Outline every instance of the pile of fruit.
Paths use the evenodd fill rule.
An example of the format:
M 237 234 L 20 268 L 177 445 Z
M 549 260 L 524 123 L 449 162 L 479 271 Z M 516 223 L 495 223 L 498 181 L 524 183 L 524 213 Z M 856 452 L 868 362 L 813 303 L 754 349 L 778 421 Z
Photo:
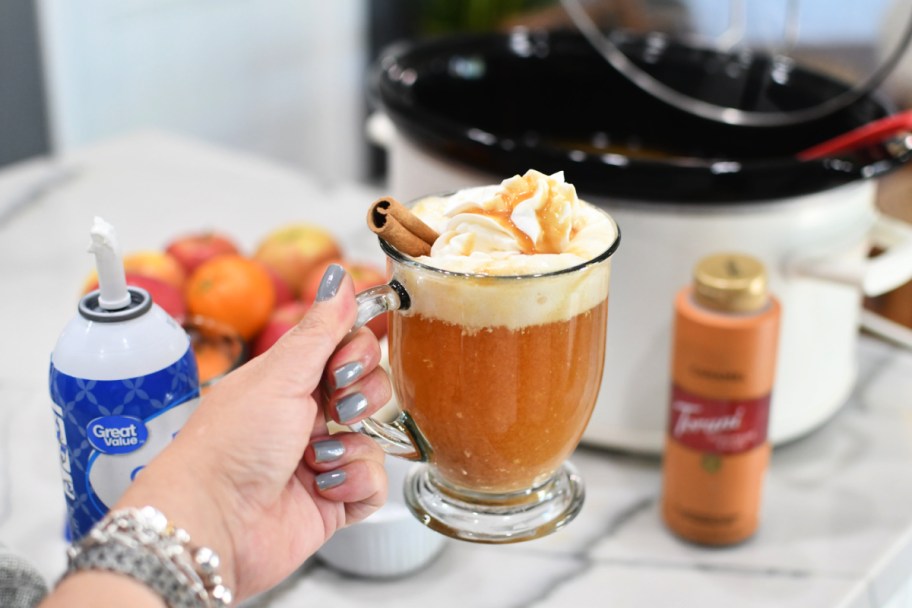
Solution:
M 333 263 L 343 265 L 353 280 L 356 293 L 385 282 L 385 273 L 374 265 L 347 260 L 338 244 L 329 232 L 317 225 L 303 223 L 284 226 L 265 236 L 251 255 L 246 255 L 229 235 L 213 232 L 185 234 L 168 242 L 164 249 L 126 253 L 123 260 L 128 284 L 148 290 L 155 302 L 179 322 L 201 317 L 228 327 L 245 341 L 250 356 L 254 357 L 264 352 L 299 321 L 314 302 L 319 283 L 327 267 Z M 213 372 L 215 354 L 194 345 L 202 381 Z M 382 314 L 368 325 L 379 338 L 386 334 L 388 323 Z M 97 288 L 97 277 L 93 275 L 84 283 L 84 293 Z

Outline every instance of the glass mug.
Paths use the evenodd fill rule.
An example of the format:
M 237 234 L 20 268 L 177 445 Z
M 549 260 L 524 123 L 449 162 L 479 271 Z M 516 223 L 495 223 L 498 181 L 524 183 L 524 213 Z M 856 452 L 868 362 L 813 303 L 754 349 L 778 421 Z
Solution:
M 618 230 L 614 239 L 597 257 L 571 268 L 541 274 L 502 276 L 459 273 L 426 266 L 379 239 L 391 267 L 391 282 L 358 294 L 358 328 L 379 314 L 391 312 L 388 340 L 392 381 L 402 412 L 390 423 L 368 419 L 351 427 L 374 438 L 391 455 L 424 462 L 406 480 L 405 499 L 413 514 L 428 527 L 453 538 L 484 543 L 506 543 L 530 540 L 550 533 L 572 520 L 583 506 L 584 490 L 581 478 L 565 460 L 576 448 L 592 412 L 600 385 L 604 362 L 611 257 L 620 242 Z

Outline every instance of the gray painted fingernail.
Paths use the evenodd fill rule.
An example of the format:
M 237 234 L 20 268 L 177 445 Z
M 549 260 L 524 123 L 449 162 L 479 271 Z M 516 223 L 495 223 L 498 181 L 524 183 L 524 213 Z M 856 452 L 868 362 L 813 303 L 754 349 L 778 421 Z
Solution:
M 315 462 L 319 463 L 333 461 L 342 457 L 345 451 L 343 444 L 338 440 L 330 439 L 313 443 Z
M 338 414 L 339 422 L 344 423 L 353 419 L 363 412 L 368 407 L 368 402 L 366 398 L 363 394 L 356 392 L 341 398 L 336 405 L 336 410 Z
M 320 491 L 324 491 L 338 486 L 345 482 L 346 478 L 346 473 L 342 469 L 319 474 L 315 479 L 317 485 Z
M 364 370 L 364 366 L 359 362 L 351 362 L 336 368 L 333 372 L 334 381 L 336 388 L 345 388 L 354 382 L 360 377 Z
M 345 275 L 345 270 L 339 264 L 331 264 L 325 272 L 318 288 L 317 294 L 315 299 L 319 302 L 327 300 L 335 296 Z

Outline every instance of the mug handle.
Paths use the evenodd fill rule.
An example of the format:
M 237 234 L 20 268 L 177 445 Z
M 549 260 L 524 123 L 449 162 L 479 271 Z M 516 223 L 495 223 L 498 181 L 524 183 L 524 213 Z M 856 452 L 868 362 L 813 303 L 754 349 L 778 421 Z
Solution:
M 408 460 L 426 462 L 430 453 L 429 447 L 413 421 L 406 411 L 401 411 L 395 420 L 388 423 L 371 418 L 349 425 L 352 430 L 366 435 L 375 440 L 385 453 Z M 394 280 L 388 284 L 377 286 L 364 291 L 356 296 L 357 308 L 357 317 L 352 332 L 361 328 L 369 321 L 379 315 L 398 310 L 407 310 L 411 304 L 409 295 L 398 281 Z
M 875 258 L 867 258 L 860 260 L 856 257 L 838 256 L 828 259 L 819 258 L 802 260 L 793 262 L 792 269 L 797 274 L 855 286 L 866 296 L 879 296 L 900 286 L 912 278 L 912 225 L 897 219 L 878 214 L 869 233 L 871 242 L 885 250 Z
M 866 296 L 878 296 L 897 288 L 912 278 L 912 225 L 900 220 L 879 214 L 871 233 L 872 242 L 885 251 L 867 262 L 868 267 L 863 282 L 863 290 Z

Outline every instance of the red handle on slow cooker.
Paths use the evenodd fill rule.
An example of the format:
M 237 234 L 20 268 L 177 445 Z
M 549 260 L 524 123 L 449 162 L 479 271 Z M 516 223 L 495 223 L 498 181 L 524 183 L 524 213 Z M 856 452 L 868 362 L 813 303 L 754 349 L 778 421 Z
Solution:
M 816 160 L 848 152 L 854 151 L 871 144 L 882 142 L 891 136 L 905 131 L 912 132 L 912 110 L 902 112 L 888 116 L 857 128 L 798 153 L 797 158 L 803 161 Z

